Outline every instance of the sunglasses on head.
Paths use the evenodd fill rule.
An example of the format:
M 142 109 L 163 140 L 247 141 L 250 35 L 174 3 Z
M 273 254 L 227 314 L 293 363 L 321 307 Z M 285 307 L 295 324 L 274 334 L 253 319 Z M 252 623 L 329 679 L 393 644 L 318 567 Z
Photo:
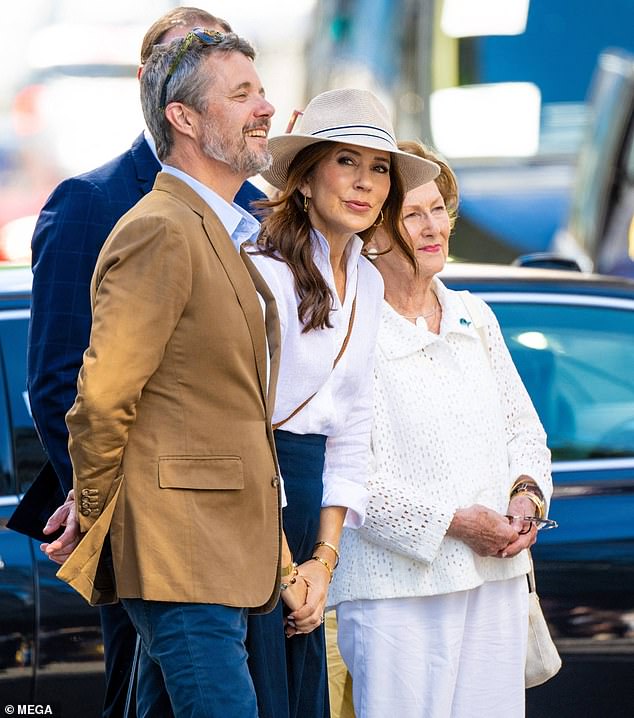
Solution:
M 194 41 L 197 40 L 204 45 L 209 46 L 218 44 L 224 40 L 226 36 L 222 33 L 217 31 L 211 31 L 201 27 L 198 27 L 191 30 L 182 40 L 173 61 L 169 65 L 165 79 L 162 86 L 160 98 L 160 109 L 164 110 L 166 105 L 167 91 L 168 84 L 171 77 L 178 67 L 182 60 Z

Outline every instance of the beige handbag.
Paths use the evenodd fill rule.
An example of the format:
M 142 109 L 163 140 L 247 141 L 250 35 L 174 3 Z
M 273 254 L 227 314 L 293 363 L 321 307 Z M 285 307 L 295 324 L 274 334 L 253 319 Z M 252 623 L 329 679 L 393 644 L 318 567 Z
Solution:
M 550 634 L 549 629 L 541 608 L 539 597 L 536 592 L 535 576 L 533 562 L 529 552 L 531 568 L 527 577 L 529 586 L 529 608 L 528 641 L 525 671 L 525 686 L 529 688 L 540 685 L 552 678 L 560 670 L 562 663 L 560 656 Z
M 549 629 L 541 608 L 539 598 L 536 592 L 536 582 L 532 557 L 529 550 L 530 571 L 527 576 L 529 587 L 529 617 L 527 655 L 525 670 L 525 684 L 527 688 L 537 686 L 542 684 L 557 674 L 563 664 L 550 634 Z M 477 331 L 487 357 L 490 360 L 485 330 L 485 323 L 478 304 L 472 295 L 466 290 L 459 293 Z

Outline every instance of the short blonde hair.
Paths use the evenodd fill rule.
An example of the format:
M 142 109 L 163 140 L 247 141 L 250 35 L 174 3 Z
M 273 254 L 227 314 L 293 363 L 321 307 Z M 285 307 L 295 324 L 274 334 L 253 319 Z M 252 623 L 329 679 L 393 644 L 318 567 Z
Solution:
M 445 161 L 434 151 L 419 141 L 408 141 L 397 142 L 399 149 L 424 159 L 433 161 L 440 166 L 440 174 L 433 180 L 437 185 L 445 204 L 449 216 L 451 229 L 453 229 L 458 216 L 459 192 L 457 179 L 453 171 Z

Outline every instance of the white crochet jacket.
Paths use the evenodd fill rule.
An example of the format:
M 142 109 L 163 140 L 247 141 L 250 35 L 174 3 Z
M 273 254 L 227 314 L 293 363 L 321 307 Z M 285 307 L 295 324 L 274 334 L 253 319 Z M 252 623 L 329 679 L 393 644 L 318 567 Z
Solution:
M 341 562 L 331 586 L 329 605 L 348 600 L 434 595 L 469 589 L 488 581 L 516 577 L 529 571 L 527 553 L 508 559 L 478 557 L 465 543 L 445 535 L 456 509 L 478 503 L 505 514 L 512 484 L 523 473 L 535 479 L 547 500 L 551 495 L 550 457 L 544 430 L 512 361 L 491 308 L 481 301 L 490 359 L 459 293 L 448 289 L 436 278 L 433 283 L 443 310 L 440 336 L 429 332 L 422 318 L 416 326 L 403 318 L 384 302 L 378 338 L 375 373 L 370 492 L 365 524 L 358 530 L 345 529 L 341 543 Z

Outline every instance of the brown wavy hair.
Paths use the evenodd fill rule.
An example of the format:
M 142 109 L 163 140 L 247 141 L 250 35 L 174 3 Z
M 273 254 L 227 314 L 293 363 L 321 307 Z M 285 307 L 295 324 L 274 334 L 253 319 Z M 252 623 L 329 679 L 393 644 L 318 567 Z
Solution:
M 303 325 L 303 333 L 315 329 L 331 328 L 330 315 L 334 298 L 332 292 L 313 259 L 310 234 L 312 227 L 308 214 L 304 209 L 304 196 L 299 188 L 310 175 L 317 165 L 332 153 L 339 145 L 329 142 L 320 142 L 304 148 L 295 156 L 288 170 L 286 186 L 276 198 L 256 203 L 259 208 L 273 210 L 262 221 L 262 227 L 257 243 L 261 253 L 284 262 L 288 265 L 293 275 L 296 292 L 299 298 L 298 316 Z M 390 190 L 382 207 L 384 227 L 407 258 L 415 272 L 418 268 L 415 255 L 403 232 L 400 216 L 404 195 L 403 186 L 394 161 L 390 161 Z M 374 225 L 358 233 L 365 245 L 376 231 Z

